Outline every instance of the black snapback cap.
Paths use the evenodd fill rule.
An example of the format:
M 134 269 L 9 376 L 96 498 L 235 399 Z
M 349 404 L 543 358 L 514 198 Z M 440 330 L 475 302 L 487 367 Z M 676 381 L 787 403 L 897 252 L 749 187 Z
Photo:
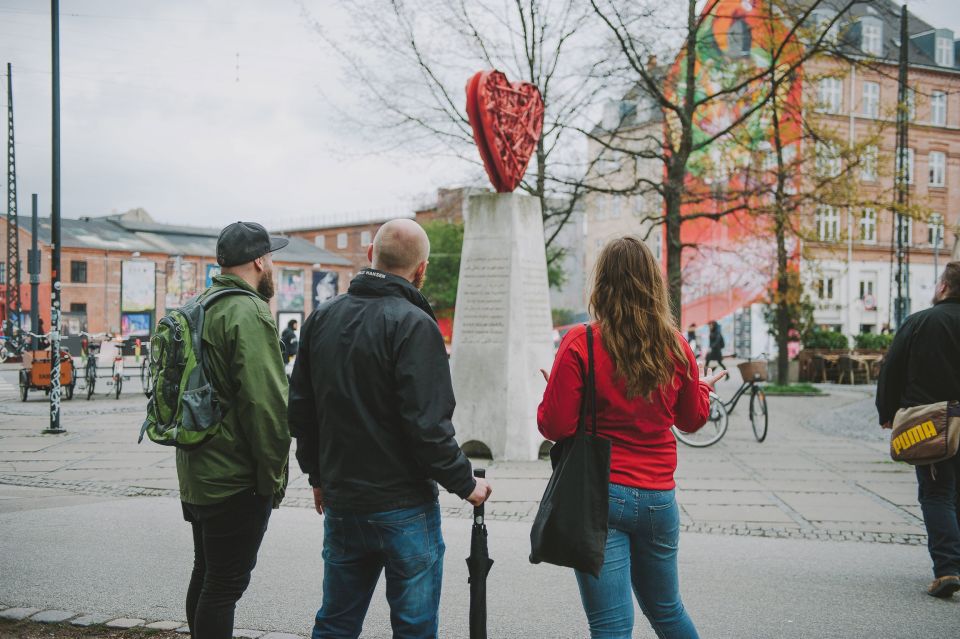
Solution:
M 229 225 L 222 230 L 218 238 L 216 250 L 218 264 L 223 267 L 230 267 L 240 265 L 254 260 L 266 254 L 283 248 L 289 244 L 289 239 L 277 236 L 270 236 L 267 231 L 262 225 L 255 223 L 238 221 Z

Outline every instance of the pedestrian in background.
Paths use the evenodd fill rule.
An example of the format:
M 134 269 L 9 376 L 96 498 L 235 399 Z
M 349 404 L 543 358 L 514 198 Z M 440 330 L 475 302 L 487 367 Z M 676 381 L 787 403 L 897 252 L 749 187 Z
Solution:
M 314 620 L 313 639 L 358 637 L 381 572 L 386 572 L 386 592 L 394 638 L 436 637 L 445 545 L 441 533 L 437 483 L 478 507 L 492 492 L 485 479 L 474 479 L 471 466 L 456 441 L 452 420 L 455 403 L 444 342 L 431 307 L 420 292 L 427 268 L 430 240 L 414 220 L 397 219 L 382 225 L 367 252 L 373 267 L 359 272 L 346 293 L 321 305 L 303 323 L 300 352 L 291 377 L 290 428 L 297 441 L 296 456 L 313 489 L 316 511 L 324 516 L 322 604 Z
M 288 239 L 270 236 L 260 224 L 237 222 L 224 228 L 217 241 L 217 261 L 223 269 L 202 296 L 226 288 L 243 288 L 255 295 L 231 294 L 215 301 L 206 310 L 202 335 L 206 373 L 222 405 L 229 407 L 217 434 L 199 447 L 190 450 L 177 448 L 176 457 L 183 516 L 192 526 L 195 560 L 186 599 L 186 615 L 193 639 L 231 639 L 236 604 L 248 586 L 272 509 L 278 507 L 285 493 L 291 439 L 286 420 L 287 384 L 276 325 L 268 303 L 274 294 L 272 252 L 287 246 Z
M 695 355 L 695 358 L 699 359 L 702 353 L 702 350 L 699 345 L 696 331 L 697 327 L 695 323 L 691 323 L 688 327 L 687 334 L 687 341 Z
M 697 632 L 681 601 L 677 565 L 680 519 L 675 494 L 676 442 L 671 425 L 692 433 L 708 420 L 710 389 L 726 372 L 701 379 L 694 353 L 670 315 L 668 295 L 657 260 L 643 242 L 629 236 L 609 243 L 599 255 L 590 307 L 596 319 L 591 327 L 600 338 L 594 342 L 598 435 L 612 441 L 609 498 L 609 527 L 604 562 L 599 579 L 576 570 L 576 576 L 592 637 L 631 637 L 634 623 L 633 591 L 658 637 L 664 639 L 697 638 Z M 539 430 L 548 440 L 559 441 L 573 435 L 577 428 L 588 362 L 586 326 L 577 326 L 564 335 L 553 365 L 538 413 Z
M 960 262 L 954 261 L 947 264 L 937 284 L 932 307 L 910 315 L 896 333 L 892 344 L 885 357 L 878 382 L 876 401 L 880 425 L 890 429 L 898 409 L 960 399 Z M 939 463 L 915 466 L 918 483 L 918 496 L 928 537 L 928 548 L 933 564 L 934 579 L 926 591 L 934 597 L 949 598 L 960 588 L 960 454 Z
M 719 324 L 715 321 L 709 322 L 709 350 L 706 356 L 704 367 L 706 373 L 709 373 L 710 363 L 713 361 L 717 362 L 717 365 L 725 371 L 727 370 L 723 362 L 723 355 L 722 351 L 725 346 L 725 342 Z
M 299 341 L 297 332 L 298 324 L 296 319 L 292 319 L 288 321 L 287 327 L 282 331 L 281 340 L 284 348 L 285 362 L 289 362 L 292 358 L 296 356 L 299 348 Z

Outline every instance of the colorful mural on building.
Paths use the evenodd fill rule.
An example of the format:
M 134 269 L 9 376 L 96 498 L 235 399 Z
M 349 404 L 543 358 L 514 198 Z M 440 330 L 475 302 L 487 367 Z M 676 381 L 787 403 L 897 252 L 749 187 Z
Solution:
M 775 260 L 770 218 L 758 213 L 775 172 L 756 169 L 769 166 L 773 151 L 772 110 L 764 105 L 771 92 L 770 80 L 753 81 L 771 66 L 775 51 L 781 73 L 797 63 L 801 54 L 800 45 L 784 44 L 789 34 L 787 26 L 776 16 L 768 2 L 745 0 L 723 0 L 707 3 L 696 50 L 694 99 L 700 102 L 693 117 L 693 152 L 690 158 L 685 185 L 684 215 L 700 213 L 723 215 L 719 220 L 708 218 L 684 221 L 680 241 L 697 248 L 685 250 L 683 258 L 683 321 L 699 323 L 724 317 L 764 295 L 774 275 Z M 796 154 L 801 136 L 799 117 L 802 100 L 802 78 L 799 70 L 779 86 L 777 96 L 781 116 L 780 131 L 787 157 Z M 671 99 L 679 101 L 686 91 L 687 57 L 681 53 L 670 72 Z M 666 134 L 675 138 L 679 129 L 675 114 L 667 114 Z

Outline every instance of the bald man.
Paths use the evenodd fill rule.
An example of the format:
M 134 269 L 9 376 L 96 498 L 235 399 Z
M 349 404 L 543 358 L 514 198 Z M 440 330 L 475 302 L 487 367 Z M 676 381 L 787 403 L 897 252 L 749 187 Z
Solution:
M 288 416 L 291 433 L 297 440 L 297 458 L 313 489 L 316 511 L 324 517 L 324 571 L 321 606 L 315 620 L 313 639 L 359 637 L 370 600 L 382 570 L 386 575 L 386 589 L 394 638 L 436 637 L 445 545 L 441 534 L 437 484 L 475 505 L 484 503 L 491 491 L 484 479 L 474 479 L 470 463 L 458 445 L 451 419 L 455 404 L 445 347 L 433 311 L 420 291 L 426 273 L 430 247 L 426 232 L 412 219 L 394 219 L 380 227 L 367 253 L 373 267 L 360 271 L 346 293 L 319 306 L 302 325 L 299 354 L 291 378 Z

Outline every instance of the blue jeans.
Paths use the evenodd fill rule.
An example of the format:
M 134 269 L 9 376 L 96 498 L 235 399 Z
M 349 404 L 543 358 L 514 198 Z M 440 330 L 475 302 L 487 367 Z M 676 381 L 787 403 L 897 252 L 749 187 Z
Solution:
M 960 455 L 931 466 L 916 466 L 918 482 L 918 496 L 928 537 L 928 549 L 933 562 L 934 576 L 938 578 L 950 575 L 960 575 Z M 935 477 L 930 471 L 935 468 Z
M 634 616 L 631 587 L 645 616 L 660 639 L 698 639 L 698 634 L 680 599 L 677 560 L 679 533 L 679 512 L 674 491 L 656 491 L 634 488 L 611 483 L 609 493 L 609 531 L 604 564 L 599 579 L 585 573 L 576 572 L 581 597 L 593 639 L 629 639 L 632 635 Z
M 360 634 L 367 610 L 382 570 L 386 573 L 386 592 L 394 638 L 431 638 L 437 635 L 443 560 L 445 548 L 440 527 L 440 510 L 436 501 L 419 506 L 376 513 L 359 513 L 325 510 L 323 559 L 324 568 L 322 605 L 317 614 L 312 639 L 357 638 Z

